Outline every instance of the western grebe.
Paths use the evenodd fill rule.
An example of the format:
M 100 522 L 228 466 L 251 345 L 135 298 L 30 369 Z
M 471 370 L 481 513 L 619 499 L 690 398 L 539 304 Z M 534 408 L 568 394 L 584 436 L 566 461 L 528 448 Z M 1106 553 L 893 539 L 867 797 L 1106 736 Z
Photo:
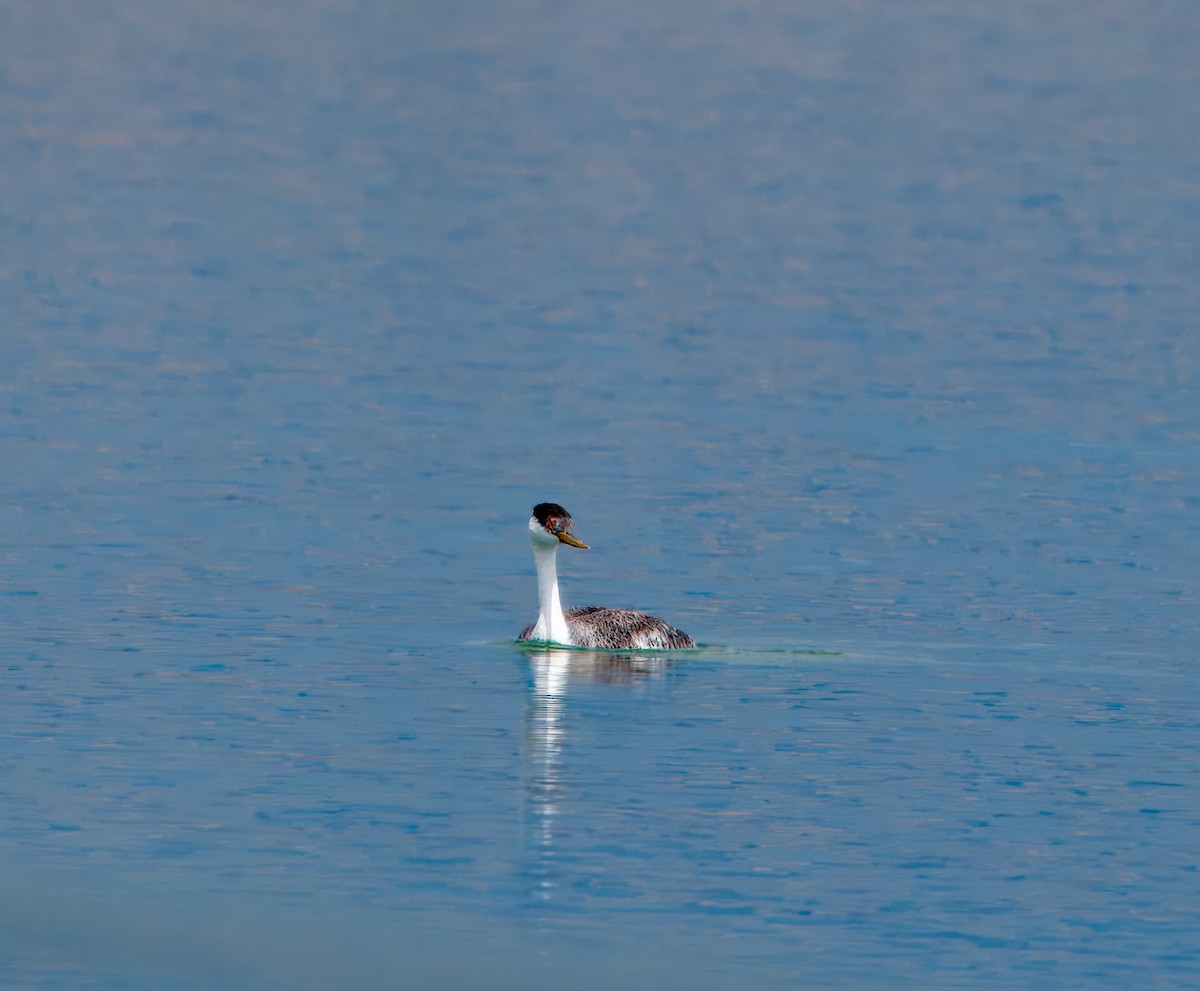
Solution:
M 539 612 L 538 619 L 523 630 L 518 639 L 554 642 L 559 644 L 597 649 L 680 649 L 696 647 L 691 637 L 661 620 L 640 611 L 605 607 L 576 607 L 563 611 L 560 601 L 556 569 L 556 554 L 561 543 L 584 549 L 589 547 L 572 535 L 573 521 L 568 512 L 559 504 L 541 503 L 534 507 L 528 526 L 538 576 Z

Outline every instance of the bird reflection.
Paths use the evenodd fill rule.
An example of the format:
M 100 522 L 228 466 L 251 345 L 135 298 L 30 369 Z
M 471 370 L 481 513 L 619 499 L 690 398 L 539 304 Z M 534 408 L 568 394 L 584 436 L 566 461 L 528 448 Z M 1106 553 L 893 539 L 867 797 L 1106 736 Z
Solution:
M 640 691 L 663 677 L 671 661 L 661 653 L 634 653 L 551 648 L 526 650 L 532 676 L 526 720 L 525 774 L 527 802 L 526 834 L 532 856 L 533 894 L 540 901 L 552 900 L 558 887 L 555 865 L 557 849 L 557 826 L 570 784 L 564 779 L 563 760 L 568 743 L 565 705 L 573 683 L 577 686 L 587 682 L 631 686 Z

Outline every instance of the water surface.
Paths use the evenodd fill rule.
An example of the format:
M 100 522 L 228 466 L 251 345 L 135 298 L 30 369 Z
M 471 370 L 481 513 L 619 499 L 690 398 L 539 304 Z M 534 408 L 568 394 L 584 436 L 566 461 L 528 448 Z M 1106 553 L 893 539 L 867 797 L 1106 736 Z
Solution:
M 788 8 L 739 3 L 437 5 L 268 3 L 180 8 L 116 0 L 0 10 L 0 138 L 5 154 L 0 251 L 0 504 L 4 667 L 0 706 L 0 986 L 45 989 L 408 987 L 1193 987 L 1200 976 L 1194 937 L 1198 836 L 1196 500 L 1198 419 L 1196 15 L 1186 3 L 954 5 L 927 0 Z M 677 657 L 534 650 L 511 642 L 537 609 L 525 519 L 539 500 L 564 503 L 592 550 L 559 555 L 566 601 L 645 607 L 691 633 L 703 648 Z

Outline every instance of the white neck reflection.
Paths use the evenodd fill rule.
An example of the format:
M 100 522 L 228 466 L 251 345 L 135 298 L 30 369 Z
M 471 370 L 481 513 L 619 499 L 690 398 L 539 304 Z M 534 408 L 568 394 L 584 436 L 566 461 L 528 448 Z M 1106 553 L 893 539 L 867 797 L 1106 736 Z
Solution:
M 660 653 L 591 651 L 558 648 L 526 650 L 532 674 L 531 691 L 527 709 L 525 771 L 527 802 L 526 834 L 532 853 L 533 896 L 542 901 L 551 900 L 559 886 L 556 862 L 559 819 L 566 810 L 568 788 L 573 784 L 564 773 L 569 723 L 566 703 L 572 686 L 590 682 L 629 686 L 639 692 L 662 679 L 671 661 Z

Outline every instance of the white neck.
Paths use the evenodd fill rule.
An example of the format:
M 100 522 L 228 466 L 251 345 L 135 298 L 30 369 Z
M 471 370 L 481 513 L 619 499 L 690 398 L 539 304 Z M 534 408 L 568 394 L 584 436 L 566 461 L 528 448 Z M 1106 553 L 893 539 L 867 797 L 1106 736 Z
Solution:
M 533 635 L 535 639 L 545 640 L 567 645 L 571 644 L 566 620 L 560 602 L 556 568 L 557 544 L 547 546 L 534 543 L 533 549 L 538 579 L 539 605 L 539 616 Z

